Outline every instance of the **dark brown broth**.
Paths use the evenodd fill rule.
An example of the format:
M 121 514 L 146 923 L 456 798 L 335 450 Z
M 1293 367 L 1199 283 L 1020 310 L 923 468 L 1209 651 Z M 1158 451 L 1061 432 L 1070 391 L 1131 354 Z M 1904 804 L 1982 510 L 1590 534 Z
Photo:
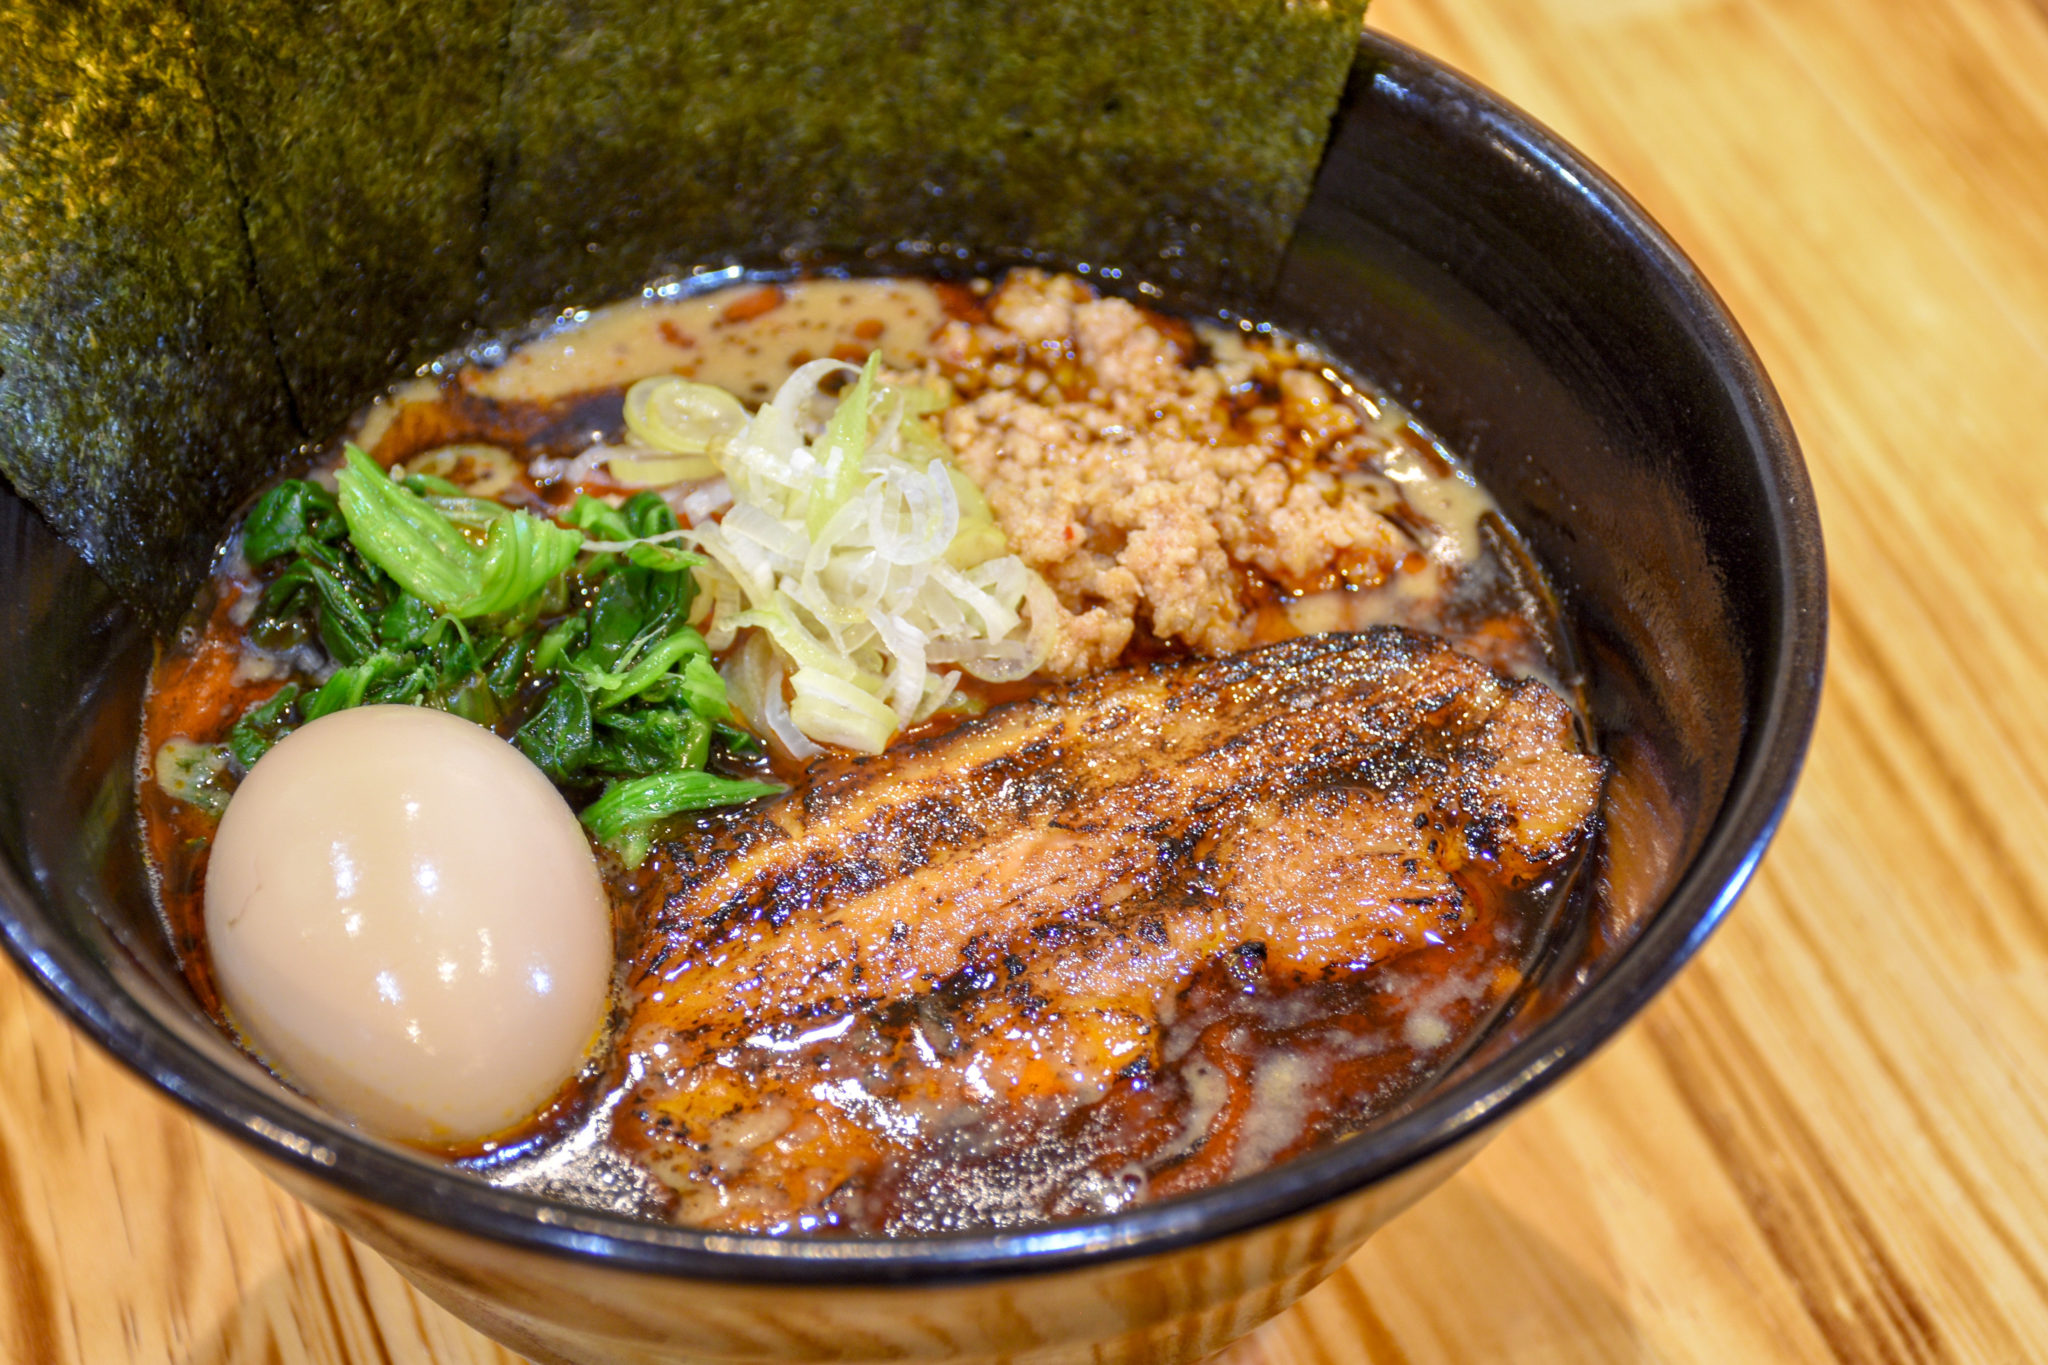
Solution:
M 1101 1100 L 1001 1132 L 973 1111 L 937 1126 L 919 1149 L 810 1230 L 909 1232 L 1014 1225 L 1097 1212 L 1200 1187 L 1287 1158 L 1375 1121 L 1440 1073 L 1515 996 L 1574 870 L 1567 866 L 1548 882 L 1511 896 L 1473 890 L 1479 918 L 1456 938 L 1345 979 L 1282 991 L 1253 990 L 1221 968 L 1204 971 L 1175 1001 L 1162 1071 L 1126 1077 Z M 1441 633 L 1494 666 L 1570 686 L 1573 668 L 1553 597 L 1520 541 L 1496 512 L 1484 518 L 1485 558 L 1428 601 L 1328 584 L 1325 607 L 1363 623 L 1388 618 Z M 533 1120 L 493 1139 L 443 1153 L 490 1179 L 638 1212 L 662 1213 L 664 1190 L 628 1169 L 604 1136 L 625 1059 L 600 1057 Z M 250 670 L 236 610 L 259 587 L 231 543 L 189 626 L 162 650 L 145 703 L 141 771 L 167 738 L 220 742 L 243 709 L 305 672 Z M 519 460 L 572 457 L 593 442 L 620 439 L 623 384 L 527 401 L 481 395 L 458 369 L 396 411 L 371 453 L 387 465 L 457 442 L 503 446 Z M 139 783 L 145 842 L 167 928 L 198 1001 L 220 1017 L 203 941 L 203 884 L 212 820 L 145 780 Z M 621 961 L 634 961 L 647 904 L 660 898 L 673 842 L 638 872 L 611 871 Z M 877 1052 L 897 1049 L 916 1022 L 884 1008 L 845 1041 L 821 1048 L 826 1064 L 857 1076 Z M 1264 1105 L 1253 1126 L 1256 1161 L 1206 1148 L 1203 1118 L 1230 1104 Z M 1299 633 L 1293 616 L 1306 596 L 1254 581 L 1259 643 Z M 537 483 L 523 474 L 500 498 L 537 511 L 561 511 L 583 488 L 563 481 Z M 967 681 L 960 690 L 976 707 L 997 706 L 1035 693 L 1038 683 L 993 686 Z M 1431 466 L 1451 467 L 1441 445 L 1414 423 L 1398 424 L 1394 438 Z M 981 317 L 979 292 L 947 284 L 939 296 L 953 317 Z M 1170 657 L 1180 649 L 1139 632 L 1125 662 Z M 785 780 L 802 780 L 796 765 L 726 756 L 728 771 L 774 767 Z M 717 829 L 720 815 L 676 822 L 681 840 Z M 905 737 L 937 734 L 960 720 L 947 713 L 910 730 Z M 931 1009 L 977 984 L 965 978 L 941 984 Z M 1186 323 L 1166 318 L 1192 354 L 1200 349 Z M 739 302 L 771 312 L 775 303 L 757 292 Z

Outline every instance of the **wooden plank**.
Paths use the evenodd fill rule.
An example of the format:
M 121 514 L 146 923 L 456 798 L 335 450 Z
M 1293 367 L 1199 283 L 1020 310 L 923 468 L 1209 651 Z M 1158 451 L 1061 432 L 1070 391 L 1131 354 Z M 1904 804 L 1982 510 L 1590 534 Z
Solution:
M 1228 1353 L 1232 1365 L 1424 1365 L 1428 1362 L 2014 1361 L 2048 1356 L 2048 870 L 2048 721 L 2040 718 L 2048 655 L 2036 626 L 2048 613 L 2048 145 L 2048 8 L 2007 0 L 1386 0 L 1375 20 L 1508 94 L 1587 150 L 1667 225 L 1725 295 L 1780 383 L 1809 452 L 1830 543 L 1835 615 L 1830 684 L 1808 777 L 1753 891 L 1698 962 L 1632 1028 L 1299 1306 Z M 419 1299 L 386 1267 L 270 1190 L 239 1157 L 84 1047 L 17 980 L 0 981 L 0 1350 L 25 1361 L 509 1362 L 510 1358 Z

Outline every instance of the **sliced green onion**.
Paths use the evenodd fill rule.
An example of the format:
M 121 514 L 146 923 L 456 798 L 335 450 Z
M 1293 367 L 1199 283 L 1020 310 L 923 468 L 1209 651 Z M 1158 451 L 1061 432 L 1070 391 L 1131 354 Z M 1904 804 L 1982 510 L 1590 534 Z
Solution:
M 863 753 L 881 753 L 902 722 L 897 713 L 888 705 L 850 681 L 813 669 L 799 669 L 790 680 L 795 695 L 789 707 L 792 718 L 800 729 L 812 738 Z
M 816 454 L 825 471 L 821 486 L 813 492 L 806 518 L 806 531 L 814 539 L 839 509 L 854 498 L 863 486 L 864 458 L 869 438 L 868 423 L 880 352 L 871 354 L 852 388 L 839 401 Z
M 747 426 L 748 414 L 736 398 L 723 389 L 670 375 L 642 379 L 629 388 L 624 401 L 624 421 L 634 438 L 666 456 L 704 457 Z M 717 472 L 715 462 L 703 460 L 703 472 L 679 477 L 707 477 Z M 629 457 L 615 457 L 607 464 L 615 479 L 619 479 L 620 467 Z M 650 466 L 660 463 L 658 459 L 643 459 Z M 678 481 L 649 479 L 649 483 Z
M 428 476 L 447 485 L 450 490 L 481 498 L 494 498 L 511 487 L 519 478 L 520 466 L 511 453 L 497 446 L 465 443 L 439 447 L 411 457 L 403 463 L 403 478 Z
M 719 474 L 719 466 L 709 455 L 676 455 L 644 454 L 629 451 L 614 455 L 605 461 L 606 471 L 612 482 L 626 488 L 651 488 L 712 478 Z
M 152 764 L 158 787 L 171 798 L 193 805 L 208 815 L 217 816 L 223 812 L 231 797 L 224 779 L 230 753 L 225 744 L 202 744 L 180 737 L 166 740 L 155 753 Z

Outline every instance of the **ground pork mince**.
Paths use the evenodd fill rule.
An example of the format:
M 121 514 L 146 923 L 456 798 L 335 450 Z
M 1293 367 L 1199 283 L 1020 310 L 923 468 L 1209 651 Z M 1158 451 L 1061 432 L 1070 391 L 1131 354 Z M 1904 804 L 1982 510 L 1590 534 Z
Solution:
M 1341 477 L 1372 444 L 1364 420 L 1307 361 L 1282 348 L 1240 349 L 1237 358 L 1196 364 L 1191 338 L 1120 298 L 1098 298 L 1075 278 L 1020 270 L 989 297 L 987 322 L 953 321 L 938 338 L 939 362 L 966 399 L 945 414 L 944 432 L 966 472 L 980 484 L 1013 548 L 1051 583 L 1068 613 L 1046 669 L 1059 677 L 1079 677 L 1115 661 L 1141 622 L 1156 636 L 1214 654 L 1244 648 L 1254 629 L 1246 591 L 1248 570 L 1294 593 L 1332 586 L 1376 586 L 1418 546 L 1381 511 L 1385 491 L 1370 481 Z M 1263 379 L 1277 386 L 1281 403 L 1244 404 Z

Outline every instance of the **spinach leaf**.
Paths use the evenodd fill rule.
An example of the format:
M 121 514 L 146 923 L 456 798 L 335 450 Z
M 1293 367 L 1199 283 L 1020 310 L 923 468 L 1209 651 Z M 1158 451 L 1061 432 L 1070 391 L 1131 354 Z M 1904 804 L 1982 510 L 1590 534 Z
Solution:
M 321 486 L 309 481 L 293 479 L 281 483 L 258 499 L 243 524 L 243 554 L 251 565 L 260 567 L 292 552 L 299 537 L 308 536 L 317 539 L 334 539 L 344 528 L 336 499 Z
M 505 638 L 491 658 L 486 671 L 487 684 L 492 694 L 501 701 L 510 701 L 517 693 L 534 653 L 534 640 L 523 635 Z
M 372 684 L 402 668 L 404 662 L 401 656 L 387 651 L 380 651 L 359 663 L 337 670 L 301 707 L 304 720 L 309 723 L 331 713 L 364 704 Z
M 588 623 L 585 613 L 577 613 L 552 626 L 541 638 L 534 651 L 530 666 L 533 673 L 542 674 L 556 667 L 571 650 L 580 647 L 587 633 Z
M 647 710 L 602 717 L 596 728 L 597 738 L 588 755 L 587 771 L 614 777 L 640 778 L 668 771 L 701 770 L 709 756 L 710 724 L 688 711 Z
M 408 592 L 401 594 L 386 607 L 379 623 L 378 633 L 381 643 L 388 648 L 400 650 L 424 648 L 429 642 L 433 629 L 443 619 L 422 600 Z
M 572 525 L 586 532 L 593 539 L 608 541 L 621 541 L 633 539 L 634 533 L 626 517 L 621 510 L 587 494 L 580 494 L 564 518 Z
M 681 676 L 683 696 L 692 711 L 708 721 L 720 723 L 722 730 L 733 730 L 734 715 L 729 702 L 724 681 L 713 665 L 707 649 L 705 653 L 691 655 L 686 662 Z M 744 730 L 735 732 L 745 736 Z
M 646 538 L 670 533 L 679 529 L 680 524 L 673 510 L 659 494 L 644 490 L 631 496 L 618 510 L 629 530 L 629 538 Z
M 378 629 L 366 604 L 333 574 L 318 565 L 312 565 L 308 572 L 319 598 L 318 623 L 322 642 L 330 656 L 344 664 L 360 663 L 378 651 Z
M 576 660 L 578 669 L 604 671 L 616 666 L 641 633 L 646 623 L 646 609 L 638 588 L 629 575 L 615 573 L 605 579 L 589 609 L 590 631 L 587 644 Z
M 539 710 L 515 733 L 515 744 L 555 782 L 569 782 L 578 779 L 590 753 L 594 740 L 591 707 L 582 689 L 565 679 L 556 684 Z
M 784 789 L 775 785 L 699 772 L 677 772 L 610 784 L 602 796 L 583 811 L 579 817 L 597 840 L 613 848 L 628 866 L 637 866 L 647 855 L 653 826 L 661 820 L 683 812 L 739 803 L 778 793 Z
M 294 708 L 302 689 L 298 683 L 287 683 L 268 699 L 249 708 L 236 723 L 227 740 L 228 749 L 235 762 L 245 771 L 253 767 L 259 758 L 297 725 L 297 714 Z

